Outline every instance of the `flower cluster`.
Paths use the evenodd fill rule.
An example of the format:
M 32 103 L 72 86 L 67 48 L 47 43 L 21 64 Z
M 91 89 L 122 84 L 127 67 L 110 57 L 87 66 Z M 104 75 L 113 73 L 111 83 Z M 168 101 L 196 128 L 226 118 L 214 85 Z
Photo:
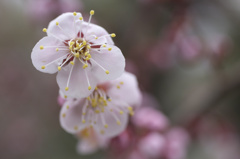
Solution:
M 136 78 L 133 74 L 124 71 L 125 67 L 125 59 L 120 49 L 114 45 L 112 38 L 116 36 L 114 33 L 110 34 L 102 27 L 92 24 L 91 19 L 95 12 L 91 9 L 89 21 L 85 22 L 82 17 L 81 13 L 64 13 L 49 23 L 49 27 L 42 30 L 47 33 L 47 36 L 41 39 L 34 47 L 31 55 L 32 61 L 36 69 L 42 72 L 52 74 L 58 72 L 57 76 L 57 80 L 60 90 L 60 95 L 59 99 L 62 104 L 60 115 L 60 122 L 62 127 L 68 132 L 81 138 L 82 140 L 91 142 L 97 140 L 101 135 L 101 138 L 111 138 L 116 136 L 123 132 L 127 126 L 129 115 L 134 115 L 134 109 L 141 103 L 141 96 Z M 88 149 L 80 144 L 79 146 Z

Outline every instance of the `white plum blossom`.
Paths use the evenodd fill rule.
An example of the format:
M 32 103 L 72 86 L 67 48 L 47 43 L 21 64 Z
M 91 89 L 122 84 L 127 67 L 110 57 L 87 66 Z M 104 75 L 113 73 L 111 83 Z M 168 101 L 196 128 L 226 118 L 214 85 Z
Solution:
M 76 134 L 76 135 L 79 140 L 76 148 L 78 153 L 82 155 L 85 155 L 93 153 L 99 150 L 100 149 L 105 149 L 109 145 L 110 139 L 111 138 L 106 137 L 102 137 L 104 136 L 100 135 L 93 130 L 93 128 L 87 128 Z
M 47 32 L 47 36 L 41 39 L 33 48 L 31 56 L 33 64 L 37 70 L 47 73 L 53 74 L 59 71 L 57 75 L 57 82 L 64 95 L 69 97 L 80 98 L 89 96 L 93 91 L 97 84 L 97 83 L 115 79 L 121 76 L 124 71 L 125 65 L 125 59 L 120 49 L 114 45 L 112 38 L 116 36 L 114 33 L 110 34 L 103 28 L 97 25 L 90 23 L 94 11 L 92 9 L 88 22 L 84 21 L 81 13 L 64 13 L 49 23 L 48 29 L 44 28 L 43 32 Z
M 62 127 L 68 132 L 72 134 L 78 133 L 86 129 L 93 129 L 95 133 L 104 137 L 113 137 L 119 135 L 126 128 L 128 121 L 128 116 L 134 114 L 134 107 L 138 106 L 141 102 L 141 95 L 136 78 L 133 74 L 125 72 L 123 75 L 115 80 L 105 82 L 98 85 L 94 90 L 91 95 L 86 98 L 74 99 L 68 99 L 64 104 L 61 109 L 60 116 L 60 122 Z

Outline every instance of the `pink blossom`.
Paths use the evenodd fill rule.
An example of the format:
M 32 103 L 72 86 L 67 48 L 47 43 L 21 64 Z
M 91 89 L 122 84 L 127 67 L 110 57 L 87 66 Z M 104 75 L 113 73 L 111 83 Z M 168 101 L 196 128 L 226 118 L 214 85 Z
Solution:
M 166 158 L 171 159 L 185 159 L 186 155 L 186 149 L 188 145 L 189 141 L 189 137 L 187 132 L 184 129 L 180 128 L 172 128 L 166 135 L 166 141 L 165 154 Z
M 27 4 L 27 12 L 31 19 L 37 22 L 44 22 L 57 15 L 66 12 L 72 12 L 76 10 L 82 10 L 82 7 L 83 5 L 80 0 L 29 0 L 29 2 Z
M 115 80 L 106 82 L 99 84 L 93 92 L 87 98 L 73 99 L 68 99 L 64 104 L 61 110 L 60 117 L 60 121 L 61 125 L 66 131 L 70 133 L 75 134 L 87 128 L 93 128 L 96 133 L 105 137 L 113 137 L 118 135 L 125 130 L 128 122 L 128 114 L 133 115 L 133 107 L 137 105 L 141 102 L 141 96 L 135 76 L 132 74 L 125 72 L 122 76 Z
M 33 49 L 31 56 L 33 64 L 39 71 L 52 74 L 58 71 L 57 78 L 57 82 L 61 90 L 66 96 L 78 98 L 87 97 L 94 91 L 91 89 L 96 87 L 97 83 L 115 79 L 119 77 L 123 73 L 125 66 L 125 59 L 120 49 L 114 45 L 111 37 L 115 37 L 115 33 L 108 34 L 106 30 L 99 26 L 90 23 L 94 11 L 90 11 L 90 17 L 88 22 L 84 22 L 81 13 L 64 13 L 49 23 L 48 29 L 44 28 L 43 31 L 47 32 L 47 36 L 43 38 L 37 43 Z
M 150 107 L 141 107 L 143 108 L 138 109 L 133 117 L 133 122 L 136 126 L 152 130 L 161 130 L 159 131 L 166 129 L 168 125 L 168 121 L 166 117 L 161 112 L 154 109 Z
M 142 154 L 148 158 L 159 158 L 163 153 L 165 147 L 164 147 L 166 143 L 165 138 L 164 136 L 159 133 L 155 132 L 153 132 L 142 138 L 138 145 L 138 147 Z

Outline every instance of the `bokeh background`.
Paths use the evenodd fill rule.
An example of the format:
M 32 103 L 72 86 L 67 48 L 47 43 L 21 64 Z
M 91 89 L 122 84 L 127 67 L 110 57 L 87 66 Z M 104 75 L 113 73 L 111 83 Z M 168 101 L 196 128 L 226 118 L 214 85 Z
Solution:
M 42 28 L 47 27 L 49 22 L 57 16 L 67 11 L 79 11 L 88 19 L 90 9 L 96 10 L 92 21 L 105 28 L 110 33 L 114 32 L 117 36 L 114 40 L 116 45 L 122 50 L 127 62 L 127 70 L 134 73 L 138 77 L 139 85 L 142 91 L 148 94 L 157 101 L 159 110 L 163 112 L 169 119 L 172 125 L 185 128 L 191 137 L 191 143 L 187 150 L 186 159 L 240 159 L 239 154 L 240 106 L 240 34 L 239 30 L 240 22 L 240 0 L 111 0 L 0 0 L 0 124 L 0 159 L 63 159 L 68 158 L 75 159 L 82 158 L 100 159 L 106 157 L 106 151 L 100 151 L 94 154 L 85 156 L 76 153 L 76 145 L 77 141 L 75 137 L 67 133 L 59 125 L 59 113 L 60 107 L 57 102 L 58 88 L 54 75 L 45 74 L 37 71 L 33 66 L 30 58 L 32 47 L 46 34 L 42 32 Z

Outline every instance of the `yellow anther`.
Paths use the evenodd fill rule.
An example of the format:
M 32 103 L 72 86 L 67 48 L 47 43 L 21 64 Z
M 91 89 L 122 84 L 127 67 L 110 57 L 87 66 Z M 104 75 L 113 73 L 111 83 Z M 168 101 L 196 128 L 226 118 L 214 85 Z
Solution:
M 64 98 L 67 98 L 67 95 L 64 95 Z
M 92 47 L 89 45 L 87 45 L 87 48 L 90 49 Z
M 116 35 L 117 34 L 113 33 L 112 32 L 111 37 L 116 37 Z
M 113 109 L 110 109 L 111 112 L 113 112 Z
M 89 58 L 91 58 L 91 55 L 89 54 L 86 56 Z
M 60 71 L 61 70 L 61 66 L 58 66 L 58 71 Z
M 98 87 L 96 85 L 95 90 L 98 90 Z
M 132 116 L 134 115 L 134 111 L 130 111 L 129 113 L 131 117 Z
M 82 113 L 82 115 L 86 115 L 86 113 Z
M 87 61 L 91 59 L 87 57 L 86 58 Z
M 109 71 L 107 70 L 104 72 L 107 74 L 109 74 Z
M 74 126 L 74 129 L 77 130 L 78 130 L 78 126 Z
M 89 85 L 88 90 L 91 90 L 91 86 L 90 87 Z
M 103 109 L 102 107 L 101 112 L 105 113 L 103 112 L 105 111 L 104 108 Z
M 99 37 L 95 37 L 96 41 L 98 38 Z
M 40 67 L 43 69 L 45 69 L 45 66 Z
M 108 48 L 108 51 L 111 51 L 112 49 L 113 48 Z
M 112 101 L 111 98 L 107 98 L 109 99 L 107 100 L 111 102 Z
M 76 47 L 78 47 L 79 49 L 80 44 L 78 43 L 76 43 Z
M 74 42 L 72 40 L 70 43 L 70 46 L 74 45 Z
M 94 10 L 91 10 L 90 13 L 92 15 L 94 15 L 95 11 L 94 13 Z
M 122 85 L 125 83 L 122 81 L 119 83 Z
M 84 124 L 86 122 L 83 118 L 82 123 Z
M 83 17 L 79 17 L 79 20 L 83 20 Z
M 93 128 L 93 125 L 88 126 L 91 128 Z M 91 123 L 91 122 L 90 121 L 90 123 Z
M 74 62 L 72 61 L 71 60 L 70 64 L 74 65 Z
M 74 57 L 75 56 L 77 58 L 79 58 L 79 53 L 75 53 Z
M 75 12 L 73 12 L 73 15 L 76 16 L 78 14 Z
M 94 125 L 95 124 L 98 122 L 94 121 Z
M 69 89 L 69 87 L 66 87 L 65 90 L 68 91 Z
M 47 29 L 45 28 L 44 27 L 42 31 L 44 32 L 47 32 Z
M 106 44 L 101 45 L 104 47 L 106 47 Z
M 63 112 L 62 117 L 65 118 L 66 116 L 65 112 L 64 114 Z
M 100 111 L 96 109 L 95 112 L 96 114 L 100 113 Z
M 108 125 L 106 124 L 103 126 L 106 128 L 108 128 Z
M 121 86 L 117 85 L 117 88 L 120 89 L 120 87 Z
M 86 51 L 84 54 L 86 57 L 89 53 L 89 51 Z M 81 51 L 83 51 L 82 49 Z
M 84 69 L 88 67 L 88 64 L 84 64 L 83 66 L 83 70 Z
M 133 111 L 133 108 L 129 106 L 128 109 L 129 111 Z
M 117 124 L 120 125 L 121 125 L 121 123 L 118 119 Z
M 56 48 L 56 51 L 59 51 L 59 48 Z
M 69 50 L 72 50 L 72 46 L 69 46 Z
M 66 109 L 69 109 L 69 105 L 68 106 L 67 104 Z
M 88 95 L 87 99 L 90 100 L 90 97 Z
M 107 101 L 104 101 L 104 106 L 108 106 Z
M 59 22 L 56 22 L 57 27 L 59 24 Z
M 44 46 L 41 45 L 40 48 L 42 51 L 44 48 Z
M 103 135 L 105 132 L 106 131 L 102 130 L 99 132 Z
M 83 46 L 84 44 L 84 46 L 88 43 L 84 40 L 82 43 Z
M 122 116 L 123 112 L 123 111 L 119 111 L 119 112 Z

